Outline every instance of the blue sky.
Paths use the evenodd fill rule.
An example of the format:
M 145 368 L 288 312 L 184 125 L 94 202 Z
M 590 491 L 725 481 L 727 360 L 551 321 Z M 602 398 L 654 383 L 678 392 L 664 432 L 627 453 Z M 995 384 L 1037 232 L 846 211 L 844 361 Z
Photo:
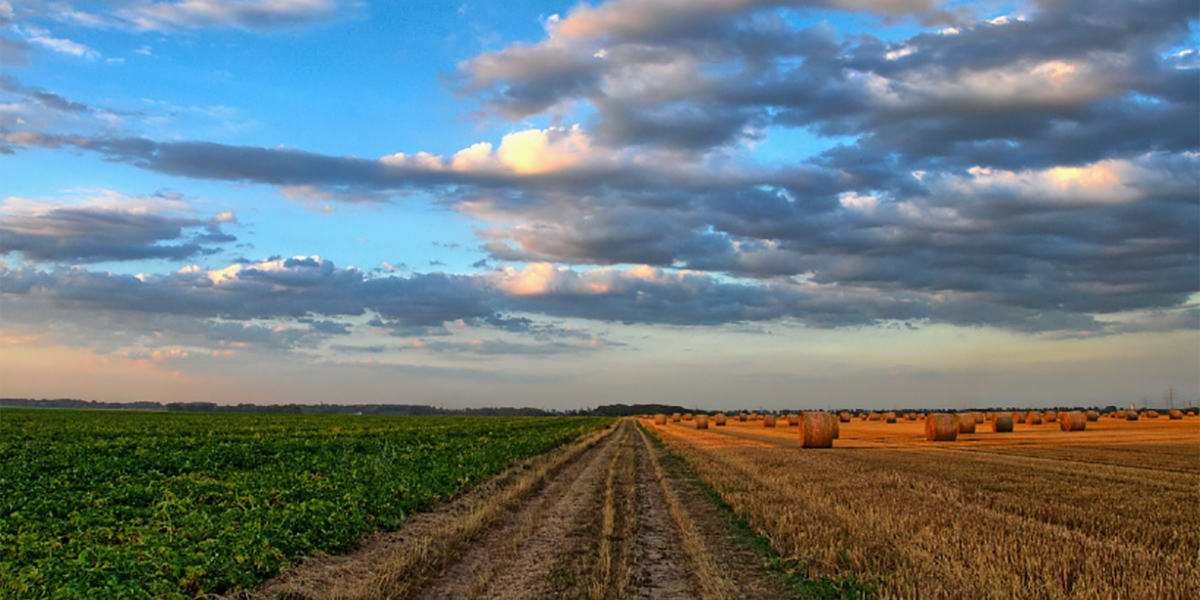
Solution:
M 941 407 L 1125 404 L 1175 388 L 1200 401 L 1200 208 L 1200 94 L 1195 7 L 1186 1 L 946 2 L 927 0 L 506 2 L 502 3 L 209 0 L 0 3 L 0 391 L 4 396 L 277 402 L 411 402 L 461 406 L 508 404 L 569 408 L 616 402 L 669 402 L 706 408 Z

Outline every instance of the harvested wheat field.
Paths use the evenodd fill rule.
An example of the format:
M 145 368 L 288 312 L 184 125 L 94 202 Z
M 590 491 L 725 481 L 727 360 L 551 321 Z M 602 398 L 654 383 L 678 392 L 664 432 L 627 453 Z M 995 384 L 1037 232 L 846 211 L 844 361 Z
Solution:
M 755 427 L 736 422 L 718 431 L 646 424 L 700 473 L 701 478 L 808 577 L 876 581 L 879 598 L 1200 598 L 1200 421 L 1168 420 L 1131 422 L 1113 419 L 1087 423 L 1086 430 L 1063 431 L 1056 421 L 1034 426 L 1017 421 L 1012 432 L 996 434 L 983 427 L 949 442 L 927 442 L 923 422 L 855 421 L 843 424 L 833 449 L 800 449 L 794 430 Z

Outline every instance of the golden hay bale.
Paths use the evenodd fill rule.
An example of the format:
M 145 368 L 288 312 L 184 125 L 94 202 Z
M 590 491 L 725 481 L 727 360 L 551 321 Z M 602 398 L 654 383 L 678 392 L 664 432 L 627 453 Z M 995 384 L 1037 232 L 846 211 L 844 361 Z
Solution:
M 1043 412 L 1043 418 L 1044 422 L 1049 423 L 1058 422 L 1058 412 L 1053 410 L 1048 410 Z
M 1014 421 L 1012 413 L 997 413 L 992 422 L 992 428 L 993 432 L 998 433 L 1012 432 L 1014 428 Z
M 1152 410 L 1144 412 L 1144 416 L 1147 418 L 1156 419 L 1160 416 L 1158 412 L 1153 410 Z
M 881 421 L 883 416 L 879 413 L 870 413 L 868 416 L 868 421 Z
M 1115 418 L 1121 419 L 1125 419 L 1127 415 L 1127 411 L 1123 410 L 1119 410 L 1114 413 L 1113 414 Z
M 776 426 L 776 416 L 767 414 L 769 415 L 763 415 L 762 419 L 764 428 L 772 428 Z
M 1086 427 L 1086 418 L 1083 412 L 1079 411 L 1072 411 L 1059 413 L 1059 423 L 1061 431 L 1083 431 Z
M 893 423 L 893 424 L 897 422 L 897 416 L 895 412 L 889 412 L 883 414 L 883 419 L 885 423 Z
M 985 421 L 983 412 L 972 412 L 968 413 L 974 418 L 976 424 L 983 424 Z
M 727 417 L 724 413 L 718 413 L 713 419 L 716 426 L 726 426 Z
M 701 414 L 694 416 L 695 426 L 696 429 L 708 429 L 708 416 Z
M 1042 413 L 1031 411 L 1025 414 L 1025 423 L 1031 425 L 1041 425 L 1043 421 Z
M 973 413 L 963 413 L 957 415 L 959 433 L 975 433 L 976 423 Z
M 798 427 L 798 435 L 801 448 L 831 448 L 839 428 L 839 419 L 830 413 L 822 412 L 805 412 L 799 416 Z
M 985 412 L 984 415 L 984 422 L 990 422 L 994 421 L 996 417 L 996 413 L 990 412 Z
M 867 421 L 869 417 L 869 415 L 864 413 L 865 414 L 861 414 L 859 418 L 862 421 Z
M 760 419 L 760 415 L 756 413 L 750 413 L 748 417 L 749 421 L 757 421 Z
M 1180 410 L 1169 410 L 1168 415 L 1169 419 L 1174 420 L 1181 420 L 1183 417 L 1183 412 Z
M 1191 410 L 1193 411 L 1189 411 L 1185 414 L 1189 417 L 1193 417 L 1197 416 L 1197 411 Z
M 690 413 L 687 413 L 683 415 L 682 420 L 686 422 L 690 422 L 694 419 L 694 415 Z
M 1140 416 L 1137 410 L 1130 410 L 1125 412 L 1125 417 L 1127 421 L 1138 421 Z
M 932 413 L 925 416 L 925 433 L 927 441 L 955 441 L 959 432 L 959 420 L 957 415 L 944 413 Z
M 838 421 L 847 423 L 852 421 L 852 414 L 848 412 L 841 412 L 838 416 Z
M 787 422 L 788 426 L 798 426 L 800 421 L 800 414 L 788 414 L 786 418 L 787 418 Z
M 1085 414 L 1087 421 L 1094 422 L 1098 422 L 1100 414 L 1099 411 L 1093 410 L 1088 410 Z
M 907 413 L 904 418 L 908 421 L 915 421 L 919 418 L 917 413 Z
M 741 413 L 737 416 L 737 420 L 740 422 L 746 422 L 749 416 L 745 413 Z
M 654 425 L 665 425 L 667 422 L 667 416 L 664 414 L 656 414 L 654 417 Z
M 840 419 L 836 418 L 833 418 L 834 439 L 840 439 Z
M 671 417 L 671 422 L 680 422 L 683 416 L 679 413 L 673 413 Z

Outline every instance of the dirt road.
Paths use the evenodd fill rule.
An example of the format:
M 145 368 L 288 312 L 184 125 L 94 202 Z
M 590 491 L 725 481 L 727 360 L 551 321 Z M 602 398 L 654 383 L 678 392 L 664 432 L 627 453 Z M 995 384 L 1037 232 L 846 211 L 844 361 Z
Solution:
M 780 597 L 774 583 L 757 566 L 762 558 L 734 540 L 716 508 L 684 472 L 678 460 L 664 454 L 632 421 L 624 420 L 611 429 L 524 464 L 434 512 L 415 516 L 401 531 L 374 537 L 353 555 L 311 559 L 254 593 L 241 598 L 370 600 L 408 598 L 433 599 L 652 598 L 656 599 L 731 598 L 763 599 Z

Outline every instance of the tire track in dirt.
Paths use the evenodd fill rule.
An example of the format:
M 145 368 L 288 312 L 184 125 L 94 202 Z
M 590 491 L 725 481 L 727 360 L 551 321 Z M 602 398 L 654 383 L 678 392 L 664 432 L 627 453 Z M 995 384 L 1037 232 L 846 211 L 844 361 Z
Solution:
M 758 567 L 760 556 L 734 541 L 716 506 L 684 471 L 683 463 L 654 445 L 633 420 L 626 419 L 604 434 L 597 434 L 533 463 L 506 481 L 504 476 L 429 514 L 415 516 L 405 529 L 370 540 L 359 554 L 317 559 L 255 592 L 235 597 L 256 600 L 389 600 L 408 599 L 439 600 L 469 598 L 512 600 L 552 598 L 697 600 L 780 598 L 773 584 Z
M 597 496 L 613 469 L 620 440 L 629 436 L 629 427 L 622 424 L 615 433 L 572 465 L 547 485 L 546 489 L 468 549 L 464 555 L 430 586 L 418 593 L 416 597 L 429 600 L 456 600 L 462 598 L 543 598 L 557 596 L 552 578 L 560 556 L 580 553 L 578 547 L 585 541 L 579 533 L 580 521 L 596 512 Z

